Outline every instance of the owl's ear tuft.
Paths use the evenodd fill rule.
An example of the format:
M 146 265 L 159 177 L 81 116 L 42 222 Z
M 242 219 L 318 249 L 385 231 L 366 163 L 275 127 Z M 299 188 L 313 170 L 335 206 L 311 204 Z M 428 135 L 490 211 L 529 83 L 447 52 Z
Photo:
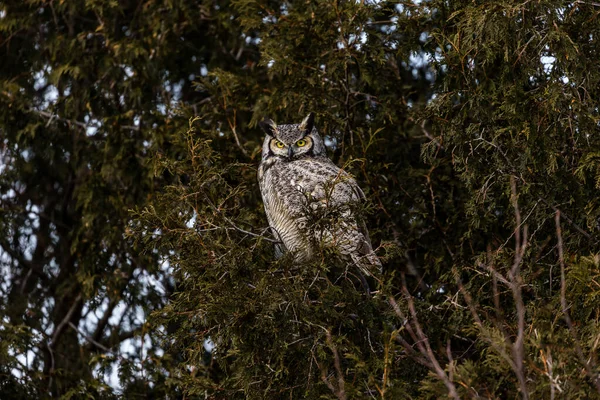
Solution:
M 270 119 L 269 118 L 265 118 L 264 120 L 259 122 L 259 124 L 258 124 L 265 133 L 270 136 L 275 136 L 275 131 L 277 127 L 276 123 Z
M 309 134 L 313 130 L 314 124 L 314 120 L 315 114 L 311 111 L 304 119 L 301 123 L 299 127 L 300 129 L 301 130 L 305 132 L 305 134 Z

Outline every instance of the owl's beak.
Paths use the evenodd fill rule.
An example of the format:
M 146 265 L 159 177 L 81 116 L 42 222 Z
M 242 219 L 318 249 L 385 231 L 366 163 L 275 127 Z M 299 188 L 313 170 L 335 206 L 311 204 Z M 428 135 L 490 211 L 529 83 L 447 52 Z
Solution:
M 291 159 L 293 154 L 293 150 L 292 146 L 289 146 L 288 148 L 287 157 Z

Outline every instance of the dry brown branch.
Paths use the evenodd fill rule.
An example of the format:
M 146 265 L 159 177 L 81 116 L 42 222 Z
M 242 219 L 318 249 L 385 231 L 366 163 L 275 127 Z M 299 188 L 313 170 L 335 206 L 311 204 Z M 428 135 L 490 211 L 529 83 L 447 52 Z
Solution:
M 569 313 L 569 308 L 566 297 L 566 281 L 564 255 L 564 248 L 562 236 L 562 232 L 560 223 L 561 215 L 560 211 L 556 209 L 555 218 L 558 251 L 559 255 L 559 261 L 561 272 L 561 281 L 560 298 L 563 317 L 568 327 L 570 333 L 573 340 L 578 359 L 583 365 L 587 375 L 591 380 L 600 394 L 600 377 L 593 371 L 597 368 L 591 356 L 586 360 L 578 338 L 578 334 Z
M 90 124 L 72 119 L 64 118 L 46 111 L 33 109 L 28 110 L 46 119 L 47 120 L 46 127 L 50 125 L 54 121 L 58 121 L 66 123 L 69 127 L 74 126 L 79 127 L 83 129 L 94 128 L 98 128 L 99 125 Z M 141 126 L 128 125 L 120 125 L 119 128 L 128 130 L 139 131 Z M 88 138 L 94 138 L 94 135 L 88 135 Z
M 522 278 L 520 272 L 522 262 L 527 245 L 527 224 L 521 228 L 521 217 L 517 197 L 516 180 L 512 175 L 510 181 L 511 187 L 512 200 L 515 216 L 516 227 L 515 234 L 515 251 L 514 262 L 509 274 L 510 287 L 512 292 L 517 314 L 517 338 L 513 344 L 512 349 L 515 366 L 515 370 L 519 383 L 523 400 L 527 400 L 529 397 L 524 368 L 524 348 L 525 326 L 525 308 L 522 296 Z
M 561 216 L 561 218 L 565 220 L 574 228 L 580 233 L 590 240 L 592 239 L 592 235 L 585 231 L 563 212 L 555 206 L 548 203 L 545 199 L 541 198 L 539 200 L 551 208 L 556 212 L 560 212 Z
M 248 154 L 246 150 L 242 145 L 240 141 L 239 137 L 237 133 L 237 110 L 235 109 L 232 111 L 234 112 L 233 119 L 228 118 L 227 116 L 227 121 L 230 128 L 234 136 L 235 141 L 237 146 L 242 152 L 244 156 L 248 157 Z
M 339 400 L 344 400 L 347 398 L 345 392 L 345 383 L 341 367 L 340 358 L 336 347 L 332 339 L 331 333 L 328 329 L 326 332 L 326 337 L 327 343 L 331 350 L 334 356 L 334 365 L 336 372 L 338 383 L 338 388 L 335 393 Z
M 416 361 L 428 368 L 428 369 L 433 370 L 433 365 L 419 353 L 414 349 L 414 345 L 410 345 L 401 335 L 398 334 L 394 336 L 394 340 L 400 343 L 407 352 L 411 358 Z M 404 324 L 404 328 L 408 331 L 414 343 L 418 345 L 419 341 L 415 333 L 404 314 L 401 310 L 393 296 L 389 296 L 388 300 L 396 314 L 401 319 Z M 401 330 L 397 330 L 398 332 Z
M 49 368 L 47 369 L 50 377 L 48 382 L 48 391 L 52 386 L 53 380 L 53 376 L 55 371 L 55 367 L 54 350 L 65 328 L 70 321 L 76 309 L 79 305 L 82 299 L 82 295 L 79 294 L 69 309 L 65 316 L 56 328 L 52 337 L 50 341 L 46 345 L 46 350 L 50 356 L 51 362 Z
M 385 399 L 385 396 L 388 385 L 389 385 L 388 380 L 391 361 L 392 346 L 392 342 L 398 334 L 398 331 L 393 331 L 391 334 L 389 339 L 385 345 L 384 352 L 384 368 L 382 380 L 382 384 L 381 389 L 376 385 L 378 391 L 382 399 Z
M 482 338 L 488 341 L 488 342 L 497 352 L 511 367 L 514 371 L 516 368 L 513 360 L 503 347 L 499 345 L 494 341 L 489 339 L 489 335 L 486 336 L 487 330 L 479 316 L 475 303 L 469 293 L 464 286 L 461 281 L 457 274 L 455 274 L 455 279 L 461 293 L 465 299 L 465 303 L 466 303 L 477 326 L 482 334 Z
M 441 144 L 426 128 L 426 124 L 427 120 L 423 120 L 421 124 L 420 125 L 422 131 L 426 138 L 430 140 L 436 145 L 438 149 L 442 149 L 443 151 L 444 147 Z
M 82 298 L 82 294 L 79 294 L 74 301 L 66 314 L 63 319 L 56 328 L 52 337 L 52 339 L 49 345 L 50 348 L 54 349 L 60 337 L 66 326 L 72 317 Z
M 439 363 L 434 353 L 431 348 L 428 337 L 423 331 L 419 322 L 412 295 L 408 291 L 404 274 L 401 274 L 402 282 L 402 292 L 407 302 L 411 318 L 406 323 L 407 330 L 412 325 L 413 339 L 419 351 L 428 362 L 430 370 L 435 373 L 447 388 L 449 397 L 456 399 L 460 399 L 455 386 Z M 389 296 L 389 301 L 396 312 L 401 318 L 406 319 L 397 304 L 393 296 Z
M 92 344 L 107 353 L 112 353 L 112 350 L 100 343 L 95 340 L 77 327 L 76 325 L 69 321 L 68 323 L 70 327 L 80 334 L 83 337 Z
M 514 260 L 506 276 L 500 273 L 492 264 L 491 250 L 488 248 L 488 264 L 478 264 L 490 273 L 492 277 L 493 301 L 496 315 L 495 326 L 502 333 L 506 345 L 510 350 L 510 354 L 491 339 L 487 339 L 491 345 L 510 365 L 518 381 L 522 399 L 528 400 L 529 396 L 525 370 L 525 322 L 526 310 L 522 295 L 522 289 L 523 281 L 521 273 L 521 267 L 528 244 L 528 227 L 522 219 L 518 202 L 516 178 L 512 175 L 510 179 L 511 193 L 511 201 L 514 211 L 515 229 L 508 240 L 514 237 L 515 243 Z M 515 306 L 517 318 L 517 326 L 516 337 L 513 342 L 511 335 L 505 328 L 503 315 L 500 303 L 500 293 L 498 289 L 498 281 L 510 289 Z M 457 282 L 474 319 L 482 333 L 486 331 L 471 297 L 457 277 Z M 505 242 L 496 252 L 498 253 L 506 244 Z

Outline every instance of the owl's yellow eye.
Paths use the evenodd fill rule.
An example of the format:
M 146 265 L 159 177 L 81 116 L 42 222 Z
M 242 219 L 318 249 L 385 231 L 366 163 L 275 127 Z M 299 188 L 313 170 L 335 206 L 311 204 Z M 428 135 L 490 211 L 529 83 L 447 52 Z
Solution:
M 280 149 L 284 147 L 285 145 L 281 142 L 280 141 L 276 141 L 275 143 L 276 147 L 280 148 Z
M 302 147 L 306 145 L 307 144 L 306 140 L 302 139 L 296 142 L 296 144 L 298 147 Z

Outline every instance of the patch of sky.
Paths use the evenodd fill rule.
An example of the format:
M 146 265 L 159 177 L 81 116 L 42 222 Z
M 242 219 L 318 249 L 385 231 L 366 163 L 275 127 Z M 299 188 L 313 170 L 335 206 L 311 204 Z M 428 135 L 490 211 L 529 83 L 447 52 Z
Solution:
M 92 369 L 92 373 L 94 377 L 105 384 L 109 386 L 114 390 L 116 394 L 122 394 L 122 387 L 120 384 L 118 373 L 118 362 L 114 362 L 107 368 L 103 364 L 97 363 Z M 106 370 L 108 370 L 108 377 L 106 374 Z
M 42 110 L 47 109 L 51 105 L 55 103 L 58 98 L 58 92 L 57 88 L 53 85 L 48 85 L 47 77 L 53 70 L 49 67 L 45 67 L 45 68 L 33 74 L 34 80 L 34 89 L 39 90 L 45 88 L 43 95 L 43 101 L 41 105 L 38 109 Z
M 336 150 L 338 146 L 338 142 L 336 138 L 332 136 L 326 135 L 324 138 L 324 143 L 327 149 L 331 150 L 329 151 L 334 151 Z
M 284 16 L 290 15 L 289 14 L 288 4 L 286 2 L 282 2 L 281 6 L 280 7 L 280 13 Z
M 414 68 L 421 68 L 427 65 L 427 58 L 425 54 L 412 51 L 409 56 L 409 65 Z
M 244 36 L 245 43 L 248 45 L 258 45 L 261 43 L 262 39 L 259 37 L 253 37 L 245 35 L 242 35 L 243 38 Z
M 150 336 L 147 334 L 142 338 L 137 337 L 125 340 L 121 343 L 117 353 L 121 360 L 113 362 L 109 370 L 110 372 L 108 376 L 103 376 L 105 383 L 118 392 L 122 390 L 119 374 L 119 363 L 124 359 L 136 364 L 138 367 L 149 351 L 154 346 Z M 133 373 L 139 377 L 141 377 L 141 372 L 133 370 Z M 95 371 L 98 377 L 101 374 L 99 369 Z M 160 354 L 165 354 L 161 350 Z M 148 382 L 149 386 L 152 382 Z
M 556 63 L 556 57 L 552 56 L 545 55 L 540 57 L 540 61 L 543 65 L 543 69 L 546 74 L 550 74 L 552 71 L 554 67 L 555 61 Z
M 558 18 L 559 21 L 564 22 L 566 14 L 566 10 L 567 11 L 565 7 L 560 7 L 556 8 L 556 14 Z M 578 3 L 578 1 L 574 2 L 577 3 Z M 571 10 L 570 12 L 572 12 Z
M 212 352 L 216 346 L 215 345 L 213 341 L 209 338 L 207 338 L 206 340 L 205 338 L 203 345 L 204 349 L 208 352 Z
M 398 18 L 399 17 L 395 16 L 391 18 L 390 17 L 391 24 L 386 24 L 380 25 L 380 29 L 383 33 L 387 34 L 391 34 L 397 30 L 397 26 Z
M 10 282 L 12 282 L 12 273 L 11 269 L 12 259 L 0 246 L 0 291 L 4 297 L 8 295 L 10 288 Z M 0 333 L 1 331 L 1 325 L 0 326 Z M 4 318 L 8 318 L 5 315 Z
M 9 140 L 5 139 L 2 144 L 4 145 L 0 147 L 0 175 L 6 170 L 8 162 L 10 161 L 10 159 L 7 155 L 8 147 L 8 141 Z M 3 195 L 0 198 L 4 198 Z
M 20 228 L 21 234 L 18 241 L 21 249 L 26 260 L 32 260 L 33 251 L 37 244 L 37 237 L 32 234 L 31 223 L 32 222 L 28 221 Z M 39 220 L 38 223 L 39 226 Z
M 36 205 L 31 205 L 29 206 L 28 207 L 28 217 L 30 220 L 30 226 L 35 229 L 39 229 L 39 207 Z
M 164 296 L 167 292 L 162 281 L 158 279 L 156 275 L 149 273 L 147 270 L 137 269 L 138 274 L 134 274 L 137 284 L 141 286 L 140 291 L 140 296 L 145 296 L 149 295 L 151 291 L 158 293 Z M 141 320 L 145 320 L 145 317 Z
M 172 95 L 172 103 L 174 103 L 178 102 L 181 98 L 182 90 L 184 82 L 185 81 L 181 80 L 177 82 L 174 82 L 170 85 L 171 89 L 170 91 Z
M 194 210 L 194 212 L 191 218 L 186 222 L 186 226 L 191 229 L 192 228 L 194 228 L 197 218 L 197 214 Z
M 97 132 L 98 128 L 96 127 L 91 126 L 86 128 L 86 135 L 89 137 L 94 136 Z
M 43 300 L 42 305 L 42 324 L 41 322 L 42 329 L 46 337 L 51 337 L 54 331 L 54 323 L 51 318 L 51 312 L 55 306 L 55 301 L 53 297 L 48 297 Z
M 269 23 L 273 24 L 277 23 L 277 18 L 273 15 L 269 15 L 262 18 L 262 20 L 263 24 L 269 24 Z
M 46 76 L 46 72 L 45 70 L 42 70 L 38 71 L 33 74 L 34 82 L 34 88 L 35 90 L 39 90 L 45 86 L 47 82 Z
M 21 152 L 21 155 L 24 161 L 29 162 L 31 160 L 32 152 L 27 149 L 26 149 Z
M 437 94 L 435 93 L 433 93 L 429 99 L 427 101 L 427 105 L 431 104 L 437 97 Z
M 123 70 L 126 76 L 129 78 L 133 77 L 134 73 L 134 70 L 129 66 L 125 65 L 121 65 L 121 67 Z
M 87 115 L 84 117 L 84 121 L 87 125 L 86 130 L 86 134 L 88 137 L 93 136 L 96 134 L 101 124 L 99 120 L 95 118 L 91 118 L 89 117 L 91 116 Z

